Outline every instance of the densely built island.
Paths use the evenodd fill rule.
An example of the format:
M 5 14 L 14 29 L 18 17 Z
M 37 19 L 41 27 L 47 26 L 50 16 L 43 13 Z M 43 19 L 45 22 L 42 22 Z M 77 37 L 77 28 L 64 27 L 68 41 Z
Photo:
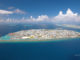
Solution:
M 80 37 L 80 32 L 78 32 L 70 30 L 65 30 L 59 29 L 61 30 L 55 29 L 50 30 L 52 29 L 33 29 L 31 30 L 24 30 L 12 33 L 9 33 L 8 35 L 0 37 L 1 42 L 3 40 L 24 40 L 29 41 L 29 40 L 33 41 L 38 40 L 40 41 L 41 39 L 41 41 L 43 40 L 56 39 L 66 38 L 64 39 L 69 38 L 75 38 Z

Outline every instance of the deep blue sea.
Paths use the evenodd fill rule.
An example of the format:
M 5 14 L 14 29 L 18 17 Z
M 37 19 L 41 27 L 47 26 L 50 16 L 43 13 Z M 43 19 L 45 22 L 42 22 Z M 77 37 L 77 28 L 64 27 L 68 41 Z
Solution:
M 5 43 L 0 43 L 0 60 L 80 60 L 80 38 L 76 38 L 74 39 L 68 39 L 56 41 L 51 41 L 37 42 L 19 42 L 11 43 L 13 42 Z M 20 25 L 14 26 L 4 25 L 0 25 L 0 35 L 3 36 L 9 33 L 14 32 L 21 30 L 30 29 L 35 29 L 40 28 L 36 26 L 35 27 L 31 26 L 30 25 L 26 27 L 27 26 Z M 41 26 L 40 27 L 41 28 L 51 29 L 49 28 L 53 29 L 58 27 L 52 26 L 54 27 L 50 26 L 49 27 L 43 26 L 45 27 Z M 68 29 L 77 31 L 79 32 L 80 30 L 78 29 L 65 28 L 63 29 Z

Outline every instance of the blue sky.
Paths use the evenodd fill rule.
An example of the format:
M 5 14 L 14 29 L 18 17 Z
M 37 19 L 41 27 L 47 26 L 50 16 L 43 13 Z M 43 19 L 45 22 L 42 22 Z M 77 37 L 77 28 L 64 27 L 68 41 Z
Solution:
M 34 16 L 40 15 L 43 14 L 49 14 L 47 15 L 52 16 L 57 15 L 60 10 L 63 10 L 65 14 L 65 10 L 67 10 L 67 8 L 71 8 L 74 12 L 76 12 L 80 13 L 80 6 L 79 8 L 80 4 L 80 0 L 0 0 L 0 9 L 6 9 L 6 11 L 8 7 L 14 7 L 22 10 L 27 12 L 27 16 L 31 15 Z
M 24 17 L 29 18 L 31 16 L 35 17 L 36 18 L 39 16 L 43 17 L 44 14 L 47 18 L 47 14 L 49 18 L 50 17 L 57 16 L 60 11 L 63 11 L 64 15 L 69 7 L 74 13 L 78 12 L 76 13 L 80 14 L 80 0 L 0 0 L 0 9 L 1 11 L 0 18 L 4 18 L 4 15 L 7 19 L 7 17 L 10 18 L 14 18 L 15 19 Z M 5 12 L 6 10 L 6 15 L 3 13 L 1 12 Z

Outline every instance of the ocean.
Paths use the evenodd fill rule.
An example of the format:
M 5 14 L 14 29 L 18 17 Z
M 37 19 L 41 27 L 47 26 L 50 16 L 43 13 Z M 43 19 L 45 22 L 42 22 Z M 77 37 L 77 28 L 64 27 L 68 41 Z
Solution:
M 0 43 L 0 60 L 80 60 L 80 38 L 76 38 L 74 39 L 69 39 L 65 40 L 67 39 L 56 41 L 49 41 L 35 42 L 11 42 L 7 43 L 9 42 L 5 43 Z M 14 26 L 0 25 L 0 32 L 1 36 L 3 36 L 9 33 L 19 31 L 20 30 L 33 29 L 33 26 L 31 26 L 23 27 L 22 25 Z M 80 31 L 79 29 L 72 29 L 70 30 Z M 50 28 L 52 29 L 56 28 L 54 27 L 56 26 L 52 27 Z M 49 30 L 49 28 L 45 26 L 44 28 L 48 28 Z M 63 28 L 66 29 L 71 29 L 69 28 Z

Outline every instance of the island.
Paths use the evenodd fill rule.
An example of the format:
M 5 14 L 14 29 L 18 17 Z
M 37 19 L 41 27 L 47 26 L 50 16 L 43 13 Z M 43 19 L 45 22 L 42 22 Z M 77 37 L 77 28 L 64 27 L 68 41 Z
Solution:
M 38 41 L 42 40 L 40 41 L 49 40 L 54 39 L 52 40 L 57 39 L 59 39 L 66 38 L 64 39 L 69 38 L 75 38 L 80 37 L 80 32 L 78 32 L 70 30 L 58 29 L 60 30 L 56 29 L 32 29 L 30 30 L 25 30 L 19 31 L 12 33 L 10 33 L 4 36 L 0 37 L 0 41 L 5 41 L 3 40 L 10 41 L 8 40 L 12 41 L 10 40 L 15 41 L 25 41 L 23 40 L 28 41 L 37 41 L 40 40 Z
M 60 25 L 56 24 L 57 26 L 68 27 L 69 28 L 80 29 L 80 25 L 76 25 L 68 24 L 64 24 Z

